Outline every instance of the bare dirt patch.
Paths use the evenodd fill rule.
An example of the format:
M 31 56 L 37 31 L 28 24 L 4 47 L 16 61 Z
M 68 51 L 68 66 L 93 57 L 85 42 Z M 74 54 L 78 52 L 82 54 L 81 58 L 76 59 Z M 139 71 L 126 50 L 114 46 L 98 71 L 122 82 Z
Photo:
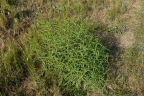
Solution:
M 128 31 L 130 32 L 126 32 L 121 35 L 120 40 L 120 46 L 126 48 L 130 47 L 134 44 L 135 40 L 134 35 L 132 31 Z

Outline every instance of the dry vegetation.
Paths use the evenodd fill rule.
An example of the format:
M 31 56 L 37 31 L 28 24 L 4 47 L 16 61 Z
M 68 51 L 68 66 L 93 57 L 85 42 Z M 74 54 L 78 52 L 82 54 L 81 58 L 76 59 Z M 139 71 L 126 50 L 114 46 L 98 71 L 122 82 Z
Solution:
M 144 32 L 144 1 L 142 0 L 0 0 L 0 65 L 0 96 L 64 96 L 127 96 L 144 96 Z M 103 80 L 105 80 L 104 87 L 100 87 L 95 90 L 90 87 L 85 90 L 75 90 L 70 93 L 63 87 L 59 86 L 58 78 L 57 74 L 53 74 L 54 71 L 45 71 L 42 65 L 43 61 L 40 60 L 36 55 L 32 48 L 38 47 L 36 41 L 43 43 L 37 30 L 40 31 L 39 25 L 45 21 L 49 21 L 58 18 L 61 20 L 80 20 L 85 22 L 89 25 L 87 27 L 92 24 L 95 29 L 91 29 L 95 35 L 99 37 L 101 43 L 108 49 L 109 59 L 109 67 L 108 65 L 109 70 L 106 76 Z M 33 42 L 29 42 L 30 39 Z M 79 29 L 82 27 L 78 27 Z

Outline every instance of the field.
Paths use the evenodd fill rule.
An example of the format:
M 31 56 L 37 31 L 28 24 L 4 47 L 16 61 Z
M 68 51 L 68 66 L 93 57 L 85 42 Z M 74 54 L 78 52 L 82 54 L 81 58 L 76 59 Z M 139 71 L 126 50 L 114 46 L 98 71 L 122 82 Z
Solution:
M 144 0 L 0 0 L 0 72 L 0 96 L 144 96 L 144 10 Z

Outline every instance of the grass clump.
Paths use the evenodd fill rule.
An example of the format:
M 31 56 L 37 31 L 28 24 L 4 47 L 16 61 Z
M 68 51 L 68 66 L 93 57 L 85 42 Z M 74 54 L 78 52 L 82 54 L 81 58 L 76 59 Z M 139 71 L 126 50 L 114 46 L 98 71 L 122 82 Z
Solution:
M 94 31 L 94 27 L 91 22 L 85 23 L 84 21 L 64 20 L 57 19 L 53 19 L 45 22 L 43 21 L 38 25 L 38 29 L 36 33 L 33 33 L 36 35 L 30 35 L 30 40 L 29 40 L 31 47 L 31 48 L 35 54 L 42 62 L 42 69 L 46 77 L 50 74 L 53 74 L 54 81 L 57 82 L 58 86 L 62 89 L 62 93 L 65 95 L 71 94 L 72 95 L 80 95 L 82 93 L 86 90 L 93 88 L 95 89 L 104 87 L 105 79 L 108 69 L 107 70 L 108 62 L 108 54 L 106 53 L 106 49 L 100 42 L 97 36 L 95 36 L 91 33 Z

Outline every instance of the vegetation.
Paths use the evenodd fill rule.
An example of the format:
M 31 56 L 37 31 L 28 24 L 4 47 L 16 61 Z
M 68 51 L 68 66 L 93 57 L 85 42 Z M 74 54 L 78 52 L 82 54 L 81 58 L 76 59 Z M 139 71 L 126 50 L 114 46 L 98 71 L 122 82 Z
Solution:
M 0 50 L 0 96 L 144 96 L 144 82 L 143 78 L 144 70 L 144 44 L 143 40 L 144 34 L 143 35 L 144 27 L 143 7 L 144 3 L 143 0 L 102 0 L 41 0 L 0 0 Z
M 31 48 L 35 53 L 38 58 L 42 61 L 42 66 L 44 67 L 40 70 L 44 70 L 45 76 L 49 75 L 51 71 L 51 73 L 53 77 L 57 78 L 55 82 L 58 82 L 58 84 L 63 90 L 64 94 L 77 94 L 73 91 L 83 90 L 87 90 L 89 87 L 96 88 L 103 87 L 105 82 L 104 78 L 106 75 L 108 71 L 107 67 L 108 65 L 108 55 L 106 52 L 106 48 L 102 45 L 98 39 L 98 37 L 94 36 L 92 32 L 93 32 L 94 27 L 90 25 L 90 23 L 87 24 L 82 21 L 66 20 L 62 21 L 58 19 L 54 20 L 49 20 L 46 22 L 41 22 L 38 28 L 39 29 L 36 37 L 33 36 L 32 40 L 28 38 L 28 42 L 30 42 Z M 39 40 L 37 40 L 37 35 L 39 38 Z

